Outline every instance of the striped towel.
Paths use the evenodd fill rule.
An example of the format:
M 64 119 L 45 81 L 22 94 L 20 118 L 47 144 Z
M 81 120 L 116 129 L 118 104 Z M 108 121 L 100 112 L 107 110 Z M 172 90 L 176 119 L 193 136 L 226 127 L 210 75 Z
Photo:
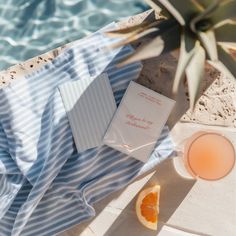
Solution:
M 149 170 L 172 154 L 173 148 L 168 132 L 169 128 L 165 127 L 149 160 L 146 164 L 140 162 L 104 145 L 100 147 L 87 150 L 81 153 L 77 153 L 66 113 L 58 87 L 65 82 L 78 80 L 90 77 L 96 77 L 102 73 L 107 73 L 114 93 L 116 104 L 118 105 L 130 81 L 137 78 L 142 67 L 140 63 L 135 63 L 122 68 L 117 68 L 115 64 L 134 50 L 129 46 L 108 52 L 104 50 L 104 47 L 113 43 L 114 39 L 105 37 L 101 32 L 96 32 L 88 38 L 78 41 L 52 61 L 33 73 L 0 90 L 0 232 L 0 236 L 16 236 L 20 235 L 27 236 L 51 236 L 57 234 L 78 223 L 95 215 L 93 204 L 113 192 L 125 186 L 141 174 Z

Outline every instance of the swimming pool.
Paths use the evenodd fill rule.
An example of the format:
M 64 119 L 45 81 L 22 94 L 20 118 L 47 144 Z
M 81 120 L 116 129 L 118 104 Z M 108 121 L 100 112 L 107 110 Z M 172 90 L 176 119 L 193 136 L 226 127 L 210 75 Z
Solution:
M 84 36 L 115 20 L 119 20 L 123 18 L 143 11 L 148 9 L 143 0 L 0 0 L 0 70 L 45 52 L 49 50 Z

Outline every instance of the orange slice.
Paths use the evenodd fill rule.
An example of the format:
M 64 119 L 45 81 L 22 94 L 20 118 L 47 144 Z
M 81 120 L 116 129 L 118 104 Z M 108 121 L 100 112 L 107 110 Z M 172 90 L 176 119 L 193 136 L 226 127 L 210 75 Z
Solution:
M 137 199 L 136 204 L 136 213 L 139 220 L 144 226 L 148 228 L 153 230 L 157 230 L 158 217 L 159 211 L 159 203 L 160 191 L 160 187 L 159 185 L 155 185 L 155 186 L 145 189 L 141 192 L 140 193 Z

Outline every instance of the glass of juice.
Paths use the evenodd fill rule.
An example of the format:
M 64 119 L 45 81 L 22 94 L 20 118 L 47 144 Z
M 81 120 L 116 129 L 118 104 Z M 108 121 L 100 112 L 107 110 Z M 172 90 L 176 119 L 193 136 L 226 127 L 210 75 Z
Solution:
M 212 132 L 197 132 L 185 141 L 184 149 L 181 155 L 182 163 L 185 169 L 190 176 L 197 179 L 198 178 L 206 180 L 218 180 L 228 175 L 233 168 L 235 163 L 235 150 L 233 145 L 229 139 L 222 135 L 218 133 Z M 177 162 L 177 167 L 179 164 Z M 175 165 L 176 168 L 176 162 Z

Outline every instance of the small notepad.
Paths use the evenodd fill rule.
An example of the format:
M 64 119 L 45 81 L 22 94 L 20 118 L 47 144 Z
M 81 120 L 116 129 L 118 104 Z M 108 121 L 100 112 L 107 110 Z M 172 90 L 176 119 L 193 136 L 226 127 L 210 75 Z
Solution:
M 134 82 L 131 82 L 127 89 L 107 131 L 104 138 L 104 143 L 109 146 L 122 152 L 143 162 L 146 162 L 149 158 L 168 118 L 175 103 L 175 101 L 143 86 Z
M 100 146 L 102 144 L 102 140 L 109 124 L 116 109 L 116 105 L 114 97 L 110 83 L 107 74 L 103 74 L 95 78 L 87 78 L 76 81 L 68 82 L 63 84 L 59 86 L 59 88 L 69 121 L 72 130 L 73 136 L 78 152 L 82 152 L 88 149 Z

